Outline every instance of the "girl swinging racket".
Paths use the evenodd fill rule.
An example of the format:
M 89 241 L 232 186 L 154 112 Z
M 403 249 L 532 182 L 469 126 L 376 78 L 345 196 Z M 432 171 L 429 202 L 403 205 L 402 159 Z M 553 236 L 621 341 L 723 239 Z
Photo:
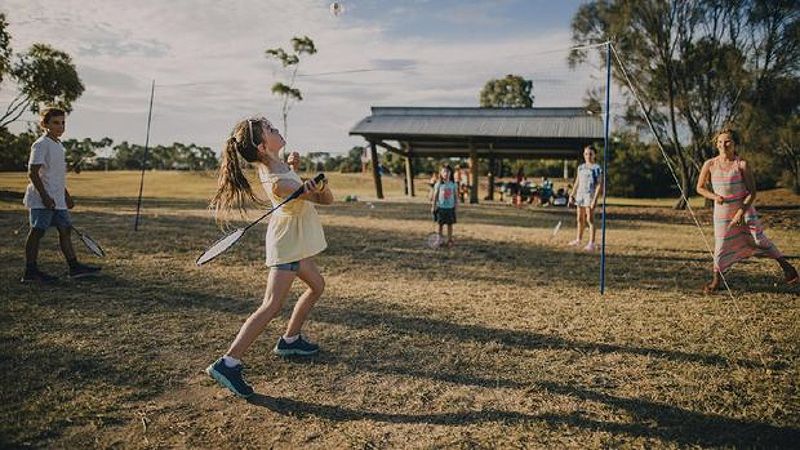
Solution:
M 333 195 L 325 182 L 317 183 L 313 180 L 304 181 L 278 156 L 285 143 L 284 139 L 268 120 L 259 118 L 241 121 L 235 127 L 223 150 L 218 182 L 218 191 L 210 203 L 217 217 L 221 217 L 235 207 L 242 211 L 247 200 L 259 203 L 243 172 L 240 157 L 255 166 L 267 197 L 275 206 L 300 187 L 305 186 L 305 192 L 295 201 L 288 203 L 272 214 L 266 236 L 266 264 L 270 267 L 266 290 L 262 304 L 248 317 L 225 354 L 206 369 L 208 374 L 239 397 L 250 397 L 254 391 L 242 376 L 243 365 L 241 361 L 245 353 L 271 320 L 278 314 L 295 278 L 300 278 L 308 287 L 296 303 L 284 335 L 280 337 L 273 351 L 280 356 L 297 355 L 311 355 L 320 351 L 318 346 L 301 336 L 301 328 L 314 304 L 322 294 L 325 282 L 313 260 L 314 256 L 322 252 L 327 246 L 321 224 L 313 203 L 328 204 L 333 203 Z

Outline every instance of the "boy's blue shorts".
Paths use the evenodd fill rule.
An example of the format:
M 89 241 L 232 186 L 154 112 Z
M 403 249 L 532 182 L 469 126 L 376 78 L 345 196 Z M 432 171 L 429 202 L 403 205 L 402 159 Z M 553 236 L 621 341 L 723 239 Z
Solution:
M 72 226 L 69 210 L 40 208 L 35 208 L 30 210 L 29 219 L 31 228 L 45 230 L 52 226 L 63 228 L 68 228 Z

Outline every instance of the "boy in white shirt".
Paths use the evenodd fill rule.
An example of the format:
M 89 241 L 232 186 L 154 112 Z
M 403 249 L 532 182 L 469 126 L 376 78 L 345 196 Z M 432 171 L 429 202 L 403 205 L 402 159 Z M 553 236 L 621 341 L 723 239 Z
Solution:
M 35 141 L 32 146 L 28 165 L 30 182 L 27 187 L 23 201 L 24 205 L 30 209 L 30 224 L 31 228 L 26 241 L 26 267 L 21 282 L 54 282 L 57 278 L 38 270 L 37 261 L 40 240 L 50 226 L 54 226 L 58 229 L 60 248 L 68 262 L 70 278 L 78 278 L 97 273 L 101 269 L 78 263 L 71 241 L 71 221 L 68 209 L 74 208 L 74 202 L 66 188 L 66 174 L 67 170 L 64 147 L 59 139 L 64 132 L 66 113 L 59 108 L 47 108 L 41 112 L 40 126 L 45 130 L 45 134 Z

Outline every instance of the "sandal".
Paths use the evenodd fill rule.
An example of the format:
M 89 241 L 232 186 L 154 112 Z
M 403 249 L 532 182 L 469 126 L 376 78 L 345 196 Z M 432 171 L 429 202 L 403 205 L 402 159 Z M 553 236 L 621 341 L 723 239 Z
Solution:
M 715 279 L 703 285 L 703 293 L 706 294 L 711 294 L 715 292 L 719 289 L 719 280 Z

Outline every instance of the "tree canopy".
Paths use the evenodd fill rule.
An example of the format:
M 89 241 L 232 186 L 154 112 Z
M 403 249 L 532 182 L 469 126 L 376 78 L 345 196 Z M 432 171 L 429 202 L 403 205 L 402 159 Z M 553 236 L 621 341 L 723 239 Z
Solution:
M 9 76 L 18 87 L 18 93 L 6 107 L 5 113 L 0 114 L 0 128 L 6 127 L 17 120 L 27 111 L 35 113 L 43 106 L 57 106 L 69 112 L 72 104 L 85 90 L 70 56 L 64 52 L 53 48 L 46 44 L 34 43 L 27 52 L 17 55 L 16 61 L 13 60 L 13 52 L 11 46 L 11 36 L 7 30 L 7 22 L 4 14 L 0 13 L 0 83 Z
M 318 52 L 312 39 L 307 36 L 299 37 L 296 36 L 291 39 L 292 53 L 288 53 L 282 48 L 273 48 L 265 50 L 265 54 L 268 59 L 274 59 L 280 62 L 284 68 L 291 72 L 286 83 L 280 81 L 273 84 L 270 91 L 283 99 L 282 107 L 283 133 L 284 137 L 288 138 L 288 114 L 292 106 L 292 101 L 298 102 L 303 100 L 302 92 L 294 86 L 300 61 L 300 55 L 305 54 L 312 55 Z
M 534 96 L 532 92 L 533 84 L 531 80 L 526 80 L 520 76 L 510 74 L 501 79 L 494 79 L 487 81 L 480 93 L 480 107 L 487 107 L 531 108 L 534 100 Z
M 713 134 L 724 125 L 738 123 L 741 129 L 763 130 L 764 124 L 758 125 L 752 119 L 761 115 L 759 111 L 774 119 L 777 111 L 766 111 L 780 93 L 774 87 L 786 78 L 796 79 L 800 57 L 800 7 L 797 2 L 782 0 L 757 0 L 730 2 L 710 0 L 599 0 L 586 3 L 579 8 L 572 21 L 573 41 L 578 44 L 612 41 L 642 100 L 646 114 L 654 124 L 656 139 L 661 142 L 685 192 L 691 193 L 702 162 L 716 153 L 712 141 Z M 582 49 L 571 52 L 570 61 L 574 66 L 583 62 L 590 50 Z M 633 125 L 644 124 L 631 98 L 628 118 Z M 621 85 L 626 82 L 620 65 L 614 65 L 613 76 Z M 743 114 L 748 108 L 753 114 Z

